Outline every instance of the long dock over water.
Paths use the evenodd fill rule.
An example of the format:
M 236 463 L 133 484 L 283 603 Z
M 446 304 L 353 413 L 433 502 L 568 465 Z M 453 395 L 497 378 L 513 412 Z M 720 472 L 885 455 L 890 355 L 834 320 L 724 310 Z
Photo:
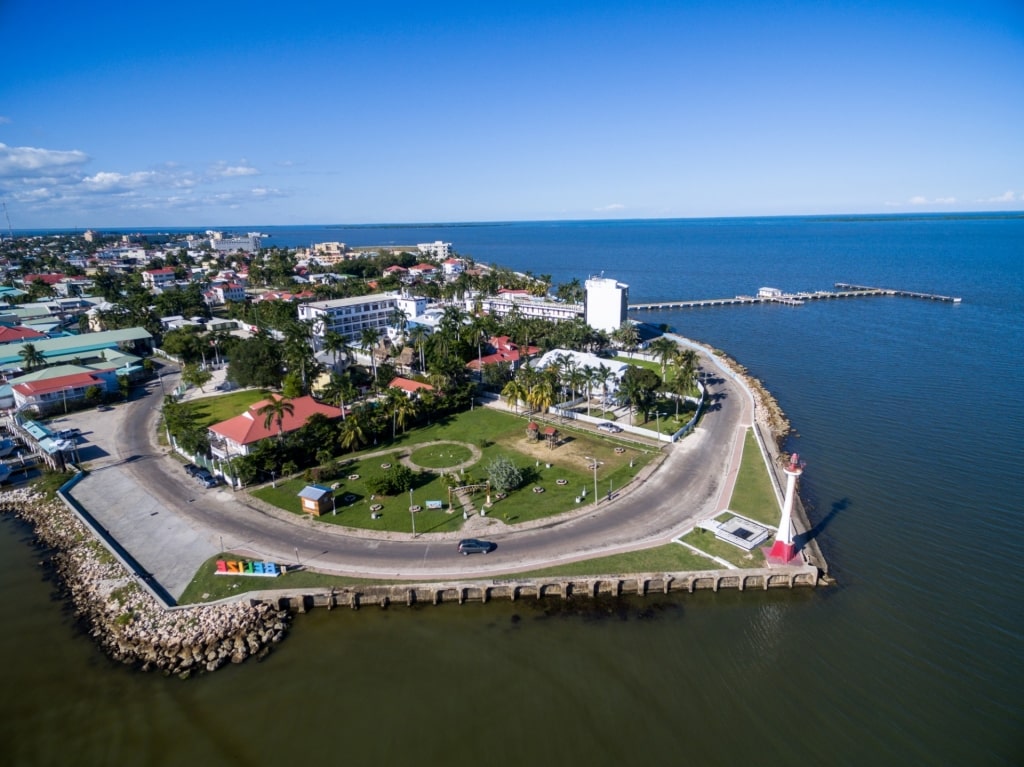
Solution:
M 761 288 L 756 296 L 738 296 L 727 298 L 658 301 L 654 302 L 630 304 L 627 308 L 632 311 L 651 311 L 747 304 L 775 303 L 792 306 L 799 306 L 808 301 L 844 298 L 855 298 L 873 296 L 890 296 L 905 297 L 952 303 L 960 303 L 962 298 L 896 289 L 855 285 L 838 282 L 833 284 L 836 290 L 807 292 L 787 293 L 774 288 Z

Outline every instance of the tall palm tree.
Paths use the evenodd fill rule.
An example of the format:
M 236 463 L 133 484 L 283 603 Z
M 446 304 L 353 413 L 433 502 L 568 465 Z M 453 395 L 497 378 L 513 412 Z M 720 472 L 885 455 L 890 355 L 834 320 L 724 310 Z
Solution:
M 346 449 L 351 448 L 353 452 L 366 441 L 362 410 L 355 413 L 343 423 L 339 435 L 339 443 L 342 449 Z
M 679 350 L 678 344 L 665 336 L 661 336 L 650 343 L 649 348 L 655 357 L 660 360 L 661 368 L 661 375 L 663 380 L 665 379 L 667 363 L 672 360 Z
M 419 325 L 415 325 L 410 332 L 410 339 L 414 345 L 418 350 L 421 371 L 425 370 L 424 348 L 426 341 L 430 334 L 426 327 Z
M 45 364 L 45 356 L 33 343 L 26 343 L 19 353 L 28 371 Z
M 684 381 L 687 392 L 692 387 L 692 383 L 699 363 L 699 355 L 695 350 L 687 348 L 679 348 L 672 361 L 677 370 L 676 378 L 680 378 Z
M 334 370 L 337 371 L 339 359 L 341 357 L 349 358 L 350 348 L 346 337 L 340 333 L 333 331 L 327 331 L 324 336 L 323 349 L 332 354 L 334 363 Z
M 521 380 L 517 377 L 509 381 L 501 391 L 501 396 L 505 397 L 507 402 L 513 404 L 514 410 L 518 415 L 518 407 L 520 400 L 525 400 L 528 391 Z
M 324 401 L 341 409 L 342 417 L 342 421 L 346 420 L 346 402 L 352 400 L 356 393 L 355 388 L 347 374 L 342 374 L 332 373 L 322 395 Z
M 368 352 L 371 362 L 375 388 L 377 384 L 376 347 L 380 340 L 380 332 L 374 328 L 367 328 L 362 331 L 360 338 L 360 347 L 364 352 Z
M 272 423 L 276 423 L 278 431 L 278 439 L 283 438 L 283 421 L 286 416 L 290 416 L 294 414 L 294 404 L 289 400 L 283 397 L 272 395 L 266 404 L 257 410 L 257 414 L 264 417 L 264 427 L 269 429 Z

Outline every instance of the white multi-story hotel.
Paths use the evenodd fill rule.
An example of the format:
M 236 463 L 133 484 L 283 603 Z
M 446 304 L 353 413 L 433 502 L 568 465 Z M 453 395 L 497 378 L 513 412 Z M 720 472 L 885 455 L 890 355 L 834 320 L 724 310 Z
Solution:
M 628 286 L 612 278 L 598 277 L 591 276 L 585 283 L 585 322 L 595 329 L 611 333 L 619 328 L 627 319 L 628 295 Z
M 451 244 L 439 240 L 432 243 L 420 243 L 416 246 L 419 253 L 431 256 L 436 259 L 442 260 L 449 258 L 451 254 Z
M 329 332 L 335 332 L 344 336 L 349 343 L 357 343 L 363 331 L 370 328 L 378 330 L 383 335 L 391 320 L 397 305 L 398 295 L 377 294 L 301 304 L 297 307 L 299 320 L 313 320 L 314 343 L 318 351 L 322 347 L 324 336 Z
M 501 318 L 515 310 L 524 318 L 541 318 L 556 321 L 570 320 L 583 316 L 584 308 L 580 305 L 557 302 L 538 297 L 513 293 L 507 293 L 502 295 L 482 298 L 479 302 L 484 312 Z M 471 311 L 475 308 L 477 300 L 474 296 L 466 299 L 466 309 Z

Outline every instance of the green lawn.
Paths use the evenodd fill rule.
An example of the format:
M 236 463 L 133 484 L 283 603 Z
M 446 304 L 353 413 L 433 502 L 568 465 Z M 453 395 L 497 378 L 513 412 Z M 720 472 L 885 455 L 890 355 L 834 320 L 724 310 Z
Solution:
M 716 538 L 714 533 L 697 528 L 692 531 L 682 538 L 683 541 L 708 554 L 719 557 L 741 568 L 760 568 L 766 565 L 765 557 L 760 547 L 748 552 L 736 546 Z M 713 561 L 710 567 L 714 567 Z
M 415 581 L 364 579 L 327 575 L 301 570 L 284 574 L 276 578 L 264 578 L 251 576 L 215 575 L 215 561 L 222 558 L 237 559 L 233 554 L 222 554 L 213 557 L 203 564 L 178 601 L 183 604 L 211 602 L 249 591 L 280 589 L 298 591 L 303 589 L 338 588 L 360 585 L 410 583 Z M 543 577 L 666 572 L 684 572 L 717 568 L 716 563 L 677 544 L 669 544 L 654 548 L 599 558 L 522 573 L 511 573 L 495 576 L 488 576 L 486 580 L 516 578 L 539 578 Z
M 501 500 L 492 494 L 493 507 L 487 511 L 511 525 L 551 517 L 594 501 L 594 474 L 587 456 L 598 459 L 598 492 L 602 497 L 629 482 L 658 452 L 617 445 L 614 441 L 586 432 L 564 432 L 562 444 L 550 451 L 543 442 L 530 442 L 526 436 L 526 418 L 480 407 L 399 436 L 390 446 L 396 448 L 384 457 L 362 458 L 380 447 L 354 453 L 336 492 L 336 514 L 329 513 L 315 519 L 322 523 L 390 532 L 412 532 L 413 520 L 408 496 L 371 498 L 365 480 L 384 471 L 380 464 L 398 462 L 400 456 L 412 454 L 416 464 L 429 464 L 431 460 L 446 466 L 459 462 L 458 456 L 470 457 L 467 448 L 444 444 L 431 448 L 416 448 L 422 443 L 440 440 L 472 443 L 482 451 L 482 460 L 462 472 L 462 484 L 486 483 L 488 463 L 498 455 L 506 455 L 522 468 L 527 478 L 522 487 Z M 416 533 L 457 531 L 464 521 L 457 500 L 454 512 L 426 509 L 426 500 L 448 501 L 448 488 L 434 472 L 422 472 L 413 492 L 413 504 L 424 508 L 415 515 Z M 298 493 L 307 483 L 300 478 L 277 481 L 277 489 L 268 485 L 251 492 L 261 500 L 300 515 Z M 483 491 L 472 496 L 473 509 L 479 511 L 486 501 Z M 383 507 L 374 511 L 369 507 L 379 504 Z M 348 475 L 359 475 L 359 479 L 349 480 Z M 535 487 L 543 488 L 543 492 L 533 492 Z
M 312 589 L 372 584 L 387 584 L 395 581 L 371 580 L 328 575 L 302 570 L 292 572 L 273 578 L 252 576 L 216 575 L 216 559 L 240 559 L 237 555 L 226 553 L 212 557 L 200 567 L 195 576 L 178 600 L 178 604 L 191 604 L 215 601 L 249 591 L 284 589 L 298 591 L 305 589 Z
M 244 413 L 250 405 L 267 398 L 269 392 L 265 390 L 245 390 L 237 392 L 216 396 L 205 397 L 190 401 L 187 405 L 196 415 L 201 425 L 207 426 L 224 421 Z
M 763 458 L 752 430 L 748 429 L 746 433 L 742 461 L 733 493 L 729 505 L 730 509 L 749 518 L 764 524 L 777 525 L 780 517 L 780 508 Z
M 444 469 L 461 464 L 471 459 L 472 453 L 467 447 L 460 445 L 443 444 L 425 447 L 415 450 L 410 457 L 413 463 L 419 466 L 430 468 Z
M 701 556 L 678 544 L 673 543 L 658 547 L 604 557 L 522 573 L 518 573 L 515 577 L 541 577 L 663 572 L 686 572 L 699 570 L 718 569 L 717 563 L 705 557 Z

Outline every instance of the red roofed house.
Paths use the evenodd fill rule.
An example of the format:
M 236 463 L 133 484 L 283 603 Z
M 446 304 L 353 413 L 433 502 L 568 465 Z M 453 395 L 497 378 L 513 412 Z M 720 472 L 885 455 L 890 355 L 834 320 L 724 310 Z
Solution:
M 174 285 L 176 281 L 175 267 L 165 267 L 161 268 L 147 270 L 142 272 L 142 280 L 145 287 L 152 289 L 163 290 Z
M 252 404 L 245 413 L 209 427 L 211 452 L 218 458 L 226 459 L 236 455 L 248 455 L 258 442 L 276 436 L 280 433 L 275 419 L 269 425 L 265 425 L 265 416 L 257 412 L 269 403 L 271 399 L 282 399 L 279 395 L 272 394 L 269 398 Z M 285 433 L 293 432 L 304 426 L 311 416 L 318 413 L 330 419 L 340 418 L 342 413 L 341 409 L 320 403 L 308 395 L 289 400 L 293 408 L 293 412 L 284 414 L 280 430 Z
M 421 391 L 434 391 L 436 388 L 429 384 L 401 377 L 396 377 L 388 384 L 388 388 L 392 388 L 401 390 L 410 398 L 418 396 Z
M 386 276 L 392 276 L 400 277 L 408 273 L 408 269 L 405 268 L 399 265 L 393 265 L 383 269 L 383 274 Z
M 409 268 L 408 270 L 410 274 L 423 277 L 427 277 L 436 274 L 437 269 L 434 265 L 427 263 L 420 263 Z
M 46 334 L 24 326 L 0 326 L 0 345 L 12 343 L 21 343 L 30 342 L 37 339 L 48 338 Z
M 447 276 L 455 276 L 463 272 L 465 268 L 465 264 L 461 259 L 455 258 L 448 258 L 442 262 L 443 273 Z
M 67 277 L 62 273 L 41 273 L 39 274 L 27 274 L 22 281 L 26 288 L 34 282 L 42 282 L 51 287 L 53 287 Z
M 118 392 L 116 370 L 97 371 L 60 376 L 47 379 L 14 383 L 12 389 L 16 408 L 31 408 L 42 414 L 57 412 L 66 408 L 68 402 L 84 400 L 89 389 L 96 386 L 103 392 Z
M 491 337 L 488 342 L 488 349 L 492 351 L 478 359 L 474 359 L 467 363 L 466 367 L 475 371 L 479 370 L 483 364 L 509 363 L 512 371 L 517 370 L 524 360 L 535 355 L 540 351 L 540 347 L 530 346 L 522 349 L 507 336 Z

